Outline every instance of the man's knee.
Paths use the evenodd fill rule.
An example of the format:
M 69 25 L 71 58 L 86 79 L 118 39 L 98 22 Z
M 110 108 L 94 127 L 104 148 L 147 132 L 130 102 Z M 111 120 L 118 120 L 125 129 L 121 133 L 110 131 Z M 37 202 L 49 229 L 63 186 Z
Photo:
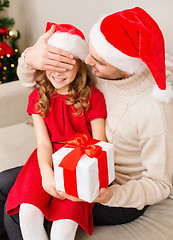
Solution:
M 2 200 L 7 197 L 8 194 L 16 179 L 18 175 L 22 168 L 23 167 L 17 167 L 15 168 L 9 169 L 2 172 L 0 172 L 0 199 L 2 199 Z
M 21 233 L 21 232 L 19 224 L 19 215 L 17 214 L 11 215 L 7 215 L 5 211 L 4 212 L 4 223 L 6 231 L 8 235 L 9 240 L 23 240 Z M 5 208 L 6 210 L 6 205 Z

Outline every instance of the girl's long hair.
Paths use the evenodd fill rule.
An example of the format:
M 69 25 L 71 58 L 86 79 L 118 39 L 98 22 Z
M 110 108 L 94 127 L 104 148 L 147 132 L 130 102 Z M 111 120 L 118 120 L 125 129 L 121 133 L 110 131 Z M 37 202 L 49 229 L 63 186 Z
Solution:
M 74 114 L 78 116 L 82 114 L 84 110 L 88 110 L 90 108 L 89 99 L 91 91 L 90 88 L 91 85 L 94 85 L 95 81 L 95 78 L 90 68 L 85 63 L 80 60 L 76 60 L 78 65 L 78 71 L 75 80 L 70 83 L 69 87 L 69 91 L 70 97 L 66 99 L 66 104 L 69 105 L 74 105 L 76 111 Z M 50 107 L 50 97 L 56 92 L 55 88 L 46 76 L 46 75 L 45 71 L 40 71 L 37 78 L 36 82 L 39 86 L 39 93 L 40 97 L 37 103 L 36 104 L 36 112 L 40 114 L 43 118 L 46 117 L 49 111 Z

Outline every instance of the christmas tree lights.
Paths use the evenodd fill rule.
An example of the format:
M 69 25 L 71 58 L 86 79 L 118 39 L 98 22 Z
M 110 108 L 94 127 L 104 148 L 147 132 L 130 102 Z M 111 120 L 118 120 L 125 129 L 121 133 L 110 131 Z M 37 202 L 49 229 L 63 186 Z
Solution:
M 17 77 L 16 70 L 18 62 L 18 58 L 20 57 L 20 52 L 17 45 L 17 41 L 20 37 L 20 35 L 19 31 L 14 28 L 13 28 L 15 21 L 11 18 L 2 17 L 1 14 L 4 9 L 9 7 L 9 1 L 7 0 L 0 0 L 0 84 L 12 81 L 17 80 Z

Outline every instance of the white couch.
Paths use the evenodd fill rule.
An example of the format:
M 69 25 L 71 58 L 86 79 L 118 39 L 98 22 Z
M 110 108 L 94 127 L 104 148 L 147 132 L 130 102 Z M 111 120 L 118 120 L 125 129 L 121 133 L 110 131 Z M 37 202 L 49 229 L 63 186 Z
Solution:
M 21 85 L 19 81 L 11 82 L 0 85 L 0 171 L 8 168 L 23 165 L 32 151 L 36 145 L 33 127 L 27 123 L 29 118 L 26 112 L 27 98 L 31 90 L 25 88 Z
M 26 113 L 27 98 L 31 90 L 23 88 L 18 80 L 14 82 L 8 83 L 0 85 L 0 171 L 4 170 L 8 168 L 23 165 L 36 145 L 33 127 L 29 124 L 29 118 Z M 127 224 L 115 226 L 108 226 L 94 227 L 93 234 L 92 236 L 88 236 L 83 230 L 79 228 L 77 233 L 76 240 L 107 240 L 105 239 L 114 240 L 173 240 L 173 200 L 169 198 L 153 206 L 150 206 L 142 216 L 133 222 Z

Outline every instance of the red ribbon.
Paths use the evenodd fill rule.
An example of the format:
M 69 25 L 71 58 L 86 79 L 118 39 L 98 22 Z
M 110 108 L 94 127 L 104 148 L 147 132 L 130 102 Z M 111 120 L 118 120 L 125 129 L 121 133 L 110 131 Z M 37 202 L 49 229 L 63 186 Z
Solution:
M 65 169 L 73 171 L 76 167 L 80 159 L 84 152 L 87 156 L 88 156 L 92 158 L 97 156 L 102 150 L 103 149 L 99 146 L 93 144 L 100 142 L 99 141 L 99 140 L 94 139 L 88 134 L 76 133 L 70 140 L 66 141 L 64 147 L 73 148 L 74 148 L 72 151 L 65 156 L 59 165 L 61 167 Z
M 64 157 L 59 165 L 59 166 L 63 168 L 64 178 L 64 184 L 66 193 L 78 197 L 77 186 L 76 171 L 76 167 L 81 157 L 84 153 L 91 158 L 95 157 L 96 158 L 98 159 L 99 179 L 100 187 L 107 187 L 108 185 L 108 172 L 107 159 L 107 155 L 105 151 L 103 151 L 101 147 L 97 145 L 93 145 L 101 141 L 94 139 L 88 134 L 76 133 L 70 140 L 66 141 L 64 147 L 73 148 L 75 148 L 73 150 Z

